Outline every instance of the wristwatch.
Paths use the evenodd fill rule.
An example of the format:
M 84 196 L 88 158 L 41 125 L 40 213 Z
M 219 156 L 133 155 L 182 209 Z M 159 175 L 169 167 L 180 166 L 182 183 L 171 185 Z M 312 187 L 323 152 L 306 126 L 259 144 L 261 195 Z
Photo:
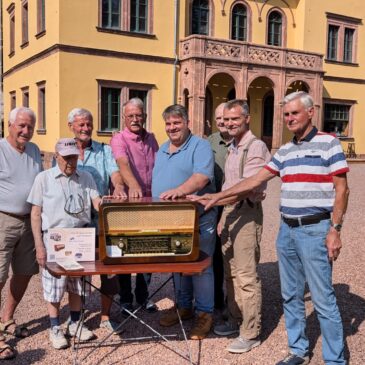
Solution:
M 338 232 L 341 232 L 342 226 L 341 224 L 334 224 L 332 225 L 334 229 Z

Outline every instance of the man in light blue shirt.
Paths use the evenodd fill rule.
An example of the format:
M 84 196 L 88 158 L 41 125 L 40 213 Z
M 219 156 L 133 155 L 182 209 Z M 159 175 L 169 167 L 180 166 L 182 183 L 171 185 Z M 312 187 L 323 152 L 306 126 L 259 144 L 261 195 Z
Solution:
M 192 135 L 189 126 L 189 122 L 186 108 L 180 105 L 172 105 L 165 109 L 163 116 L 165 123 L 165 129 L 169 140 L 161 146 L 157 154 L 152 179 L 152 196 L 167 199 L 185 198 L 186 194 L 202 194 L 215 191 L 214 180 L 214 158 L 212 150 L 208 141 Z M 189 338 L 198 340 L 206 337 L 210 330 L 213 322 L 214 296 L 214 278 L 212 265 L 201 274 L 181 277 L 175 274 L 175 281 L 177 285 L 177 303 L 180 316 L 183 321 L 194 316 L 193 297 L 195 300 L 196 321 Z M 199 217 L 200 249 L 212 257 L 215 247 L 216 215 L 216 210 L 205 212 L 200 206 Z M 165 326 L 171 326 L 178 322 L 178 317 L 175 310 L 160 318 L 160 325 Z
M 87 109 L 75 108 L 68 114 L 68 126 L 73 133 L 80 153 L 77 163 L 77 167 L 78 171 L 86 171 L 91 174 L 96 184 L 100 196 L 109 195 L 109 182 L 110 180 L 114 189 L 113 194 L 114 197 L 126 198 L 127 196 L 124 190 L 124 186 L 119 169 L 112 155 L 111 149 L 109 145 L 92 140 L 93 124 L 93 119 L 92 115 Z M 119 287 L 117 277 L 108 278 L 106 275 L 101 275 L 101 293 L 106 294 L 101 296 L 101 319 L 100 326 L 112 331 L 118 328 L 118 324 L 110 319 L 110 311 L 112 303 L 111 297 L 119 292 Z M 92 221 L 91 226 L 98 228 L 98 214 L 93 209 L 92 214 Z

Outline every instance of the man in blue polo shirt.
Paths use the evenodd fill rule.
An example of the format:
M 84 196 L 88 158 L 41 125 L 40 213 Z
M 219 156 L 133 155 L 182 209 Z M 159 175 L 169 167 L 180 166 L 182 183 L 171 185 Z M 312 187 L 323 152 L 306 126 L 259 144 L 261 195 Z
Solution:
M 214 182 L 214 158 L 212 150 L 208 141 L 192 135 L 189 126 L 189 121 L 186 108 L 178 104 L 167 107 L 163 113 L 163 118 L 165 122 L 165 130 L 169 138 L 160 148 L 157 154 L 152 179 L 152 196 L 164 199 L 172 199 L 183 198 L 188 194 L 203 194 L 215 191 Z M 214 277 L 212 265 L 200 275 L 184 276 L 179 281 L 178 276 L 174 276 L 178 287 L 177 303 L 180 316 L 183 321 L 194 316 L 194 311 L 192 301 L 195 300 L 196 322 L 190 334 L 190 339 L 203 339 L 210 331 L 213 321 L 212 315 L 214 307 Z M 205 212 L 201 208 L 199 214 L 200 249 L 210 256 L 214 254 L 216 223 L 216 210 Z M 176 311 L 171 311 L 160 319 L 161 326 L 171 326 L 179 322 Z
M 280 272 L 281 289 L 284 305 L 285 322 L 288 338 L 289 354 L 275 365 L 304 365 L 309 363 L 309 341 L 305 331 L 306 325 L 304 295 L 306 281 L 311 293 L 311 298 L 319 320 L 322 334 L 322 354 L 325 365 L 345 365 L 344 351 L 343 328 L 332 282 L 332 263 L 338 258 L 342 246 L 340 234 L 342 223 L 347 206 L 349 192 L 346 174 L 349 170 L 340 142 L 333 136 L 319 131 L 312 124 L 314 109 L 313 99 L 306 92 L 297 92 L 287 95 L 283 100 L 284 120 L 288 130 L 294 134 L 293 140 L 284 145 L 278 150 L 269 163 L 256 174 L 220 193 L 198 198 L 192 196 L 191 200 L 200 200 L 207 210 L 214 205 L 222 205 L 247 197 L 248 193 L 265 182 L 279 175 L 282 181 L 280 210 L 281 221 L 276 245 Z

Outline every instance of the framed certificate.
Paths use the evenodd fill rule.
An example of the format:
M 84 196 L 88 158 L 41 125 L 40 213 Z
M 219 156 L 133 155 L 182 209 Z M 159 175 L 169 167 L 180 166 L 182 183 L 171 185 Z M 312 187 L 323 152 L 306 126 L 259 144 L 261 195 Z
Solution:
M 47 262 L 54 262 L 65 259 L 72 259 L 79 262 L 84 261 L 95 261 L 95 228 L 55 228 L 47 230 L 49 231 L 44 236 L 44 241 L 47 253 Z

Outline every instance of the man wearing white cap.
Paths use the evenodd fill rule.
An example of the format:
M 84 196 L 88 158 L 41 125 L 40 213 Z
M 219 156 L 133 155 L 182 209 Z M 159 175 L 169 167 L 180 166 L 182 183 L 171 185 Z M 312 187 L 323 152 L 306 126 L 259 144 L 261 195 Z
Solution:
M 80 278 L 73 278 L 62 276 L 58 278 L 52 276 L 45 267 L 47 255 L 44 241 L 47 231 L 51 228 L 76 228 L 88 226 L 91 219 L 91 203 L 97 211 L 101 200 L 95 183 L 91 175 L 85 171 L 77 171 L 77 165 L 79 150 L 75 140 L 71 138 L 63 138 L 58 141 L 55 148 L 56 152 L 55 156 L 57 165 L 51 169 L 41 172 L 36 178 L 27 201 L 32 204 L 31 221 L 35 243 L 37 260 L 42 269 L 42 278 L 43 290 L 51 323 L 50 340 L 54 348 L 61 349 L 68 347 L 68 343 L 60 326 L 59 313 L 60 303 L 65 291 L 69 292 L 70 319 L 67 326 L 67 334 L 72 337 L 76 336 L 77 327 L 80 316 L 82 287 Z M 94 337 L 94 333 L 83 325 L 78 331 L 77 336 L 82 340 L 89 340 Z

